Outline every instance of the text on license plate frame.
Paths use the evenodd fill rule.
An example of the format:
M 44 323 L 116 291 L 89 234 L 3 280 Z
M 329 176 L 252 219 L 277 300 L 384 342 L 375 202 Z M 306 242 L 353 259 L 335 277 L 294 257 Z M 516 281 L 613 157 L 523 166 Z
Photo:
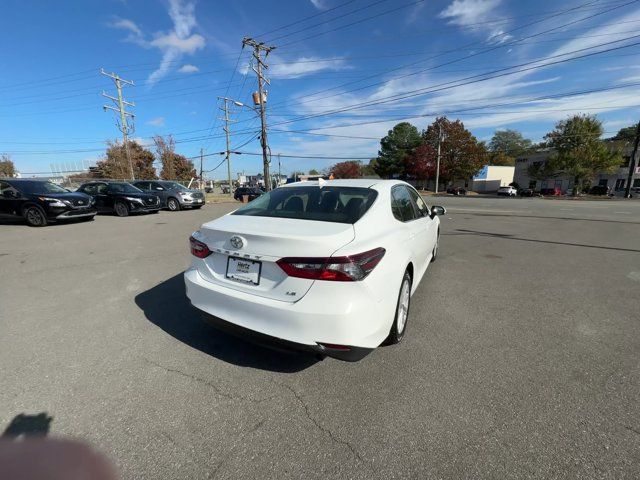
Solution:
M 262 262 L 234 256 L 229 256 L 227 259 L 227 266 L 226 270 L 225 277 L 232 280 L 240 281 L 244 283 L 255 285 L 259 285 L 261 277 Z M 232 260 L 236 262 L 240 261 L 248 263 L 252 265 L 252 266 L 258 264 L 257 281 L 254 281 L 250 279 L 239 277 L 233 273 L 232 271 L 230 275 L 229 268 Z M 237 265 L 236 267 L 236 273 L 237 271 Z

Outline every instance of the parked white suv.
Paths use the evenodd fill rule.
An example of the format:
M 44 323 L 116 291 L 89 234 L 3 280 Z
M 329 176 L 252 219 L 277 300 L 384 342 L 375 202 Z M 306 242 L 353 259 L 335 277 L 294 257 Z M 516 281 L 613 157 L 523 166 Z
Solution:
M 517 194 L 517 190 L 515 187 L 511 186 L 503 186 L 498 189 L 497 194 L 506 196 L 515 197 Z

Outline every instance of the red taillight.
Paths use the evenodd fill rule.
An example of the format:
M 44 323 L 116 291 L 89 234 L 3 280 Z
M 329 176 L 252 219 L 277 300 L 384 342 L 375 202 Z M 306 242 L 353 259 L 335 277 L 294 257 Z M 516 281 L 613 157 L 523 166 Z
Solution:
M 377 265 L 383 257 L 385 253 L 385 248 L 377 248 L 360 254 L 340 257 L 323 257 L 317 258 L 295 257 L 288 257 L 280 259 L 277 263 L 284 272 L 291 277 L 304 278 L 316 280 L 339 281 L 358 281 L 364 279 Z
M 205 258 L 212 253 L 206 244 L 202 242 L 197 240 L 190 235 L 189 242 L 190 240 L 190 246 L 191 254 L 199 258 Z

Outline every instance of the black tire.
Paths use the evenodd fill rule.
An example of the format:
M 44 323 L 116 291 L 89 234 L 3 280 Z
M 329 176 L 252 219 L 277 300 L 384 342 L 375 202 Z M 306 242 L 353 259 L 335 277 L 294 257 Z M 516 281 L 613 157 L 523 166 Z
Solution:
M 32 227 L 42 227 L 47 225 L 48 223 L 46 216 L 43 210 L 39 206 L 32 205 L 24 209 L 23 215 L 28 225 Z
M 119 217 L 127 217 L 129 214 L 129 207 L 123 202 L 119 201 L 115 203 L 114 208 L 115 214 Z
M 406 332 L 406 327 L 410 310 L 411 290 L 412 279 L 408 271 L 405 271 L 401 284 L 398 296 L 394 319 L 389 335 L 384 343 L 390 345 L 400 343 Z M 404 301 L 406 306 L 403 314 L 400 308 L 401 304 L 401 301 Z M 405 317 L 404 320 L 399 323 L 399 318 L 402 313 Z M 408 296 L 405 299 L 406 292 L 408 292 Z
M 180 204 L 178 200 L 172 197 L 171 197 L 167 199 L 167 208 L 171 211 L 179 211 L 181 208 Z
M 439 236 L 440 234 L 438 230 L 437 236 L 436 243 L 432 252 L 432 257 L 430 261 L 432 263 L 436 261 L 438 252 L 439 240 Z

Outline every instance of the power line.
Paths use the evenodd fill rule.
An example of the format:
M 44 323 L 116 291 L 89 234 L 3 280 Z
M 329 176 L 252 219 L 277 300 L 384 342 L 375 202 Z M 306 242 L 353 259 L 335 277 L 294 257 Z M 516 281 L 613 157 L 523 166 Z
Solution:
M 589 53 L 576 57 L 540 64 L 540 60 L 536 60 L 532 62 L 526 62 L 517 66 L 500 69 L 429 87 L 408 91 L 402 93 L 384 97 L 378 100 L 359 103 L 338 109 L 300 117 L 299 118 L 277 123 L 273 125 L 281 125 L 325 116 L 370 106 L 383 104 L 395 101 L 424 95 L 435 92 L 473 84 L 489 80 L 559 64 L 571 61 L 578 58 L 584 58 L 608 52 L 631 47 L 640 44 L 640 42 L 636 42 L 631 44 L 616 47 L 596 52 Z M 584 48 L 561 54 L 549 57 L 547 59 L 555 58 L 568 55 L 593 48 L 598 48 L 603 45 L 619 42 L 623 40 L 610 42 L 593 47 Z M 503 72 L 510 69 L 533 64 L 539 64 L 531 66 L 511 72 Z M 485 75 L 491 75 L 485 78 L 477 78 Z M 459 81 L 459 83 L 452 85 L 451 84 Z M 639 35 L 630 38 L 640 37 Z
M 389 1 L 390 0 L 378 0 L 359 8 L 350 11 L 316 24 L 307 26 L 301 29 L 290 32 L 271 39 L 267 40 L 268 43 L 273 43 L 277 41 L 309 30 L 332 22 L 350 15 L 356 13 L 369 9 L 379 4 Z
M 401 6 L 390 9 L 385 11 L 362 19 L 321 32 L 296 40 L 281 45 L 283 48 L 293 44 L 312 39 L 321 36 L 359 24 L 400 10 L 405 8 L 419 4 L 424 2 L 426 0 L 417 0 L 410 3 L 405 4 Z
M 353 89 L 344 91 L 328 96 L 323 96 L 324 99 L 343 95 L 375 86 L 383 84 L 391 80 L 394 80 L 436 69 L 450 64 L 455 63 L 502 48 L 514 45 L 524 40 L 544 35 L 579 22 L 587 20 L 638 1 L 640 0 L 633 0 L 630 2 L 619 4 L 612 8 L 538 33 L 523 37 L 517 40 L 509 42 L 503 42 L 499 44 L 475 53 L 409 74 L 406 74 L 391 78 L 381 82 L 377 82 Z M 383 74 L 401 70 L 410 67 L 421 64 L 422 62 L 440 57 L 448 53 L 459 51 L 464 48 L 475 46 L 479 43 L 487 43 L 497 35 L 493 35 L 483 42 L 472 42 L 460 47 L 441 52 L 426 59 L 392 68 L 376 74 L 364 77 L 362 79 L 348 82 L 332 87 L 327 88 L 316 92 L 308 93 L 303 96 L 294 96 L 291 100 L 297 100 L 303 98 L 308 99 L 296 103 L 309 103 L 315 101 L 312 97 L 337 89 L 359 83 L 366 80 L 378 77 Z M 519 30 L 571 12 L 582 6 L 594 4 L 596 2 L 592 1 L 583 5 L 562 11 L 544 18 L 543 19 L 520 26 L 500 34 L 503 38 Z M 287 100 L 273 105 L 278 106 L 283 104 L 287 104 Z
M 350 0 L 331 8 L 327 9 L 323 11 L 303 18 L 282 26 L 263 33 L 255 37 L 257 38 L 263 37 L 265 36 L 290 27 L 304 22 L 308 20 L 322 16 L 353 3 L 358 0 Z

